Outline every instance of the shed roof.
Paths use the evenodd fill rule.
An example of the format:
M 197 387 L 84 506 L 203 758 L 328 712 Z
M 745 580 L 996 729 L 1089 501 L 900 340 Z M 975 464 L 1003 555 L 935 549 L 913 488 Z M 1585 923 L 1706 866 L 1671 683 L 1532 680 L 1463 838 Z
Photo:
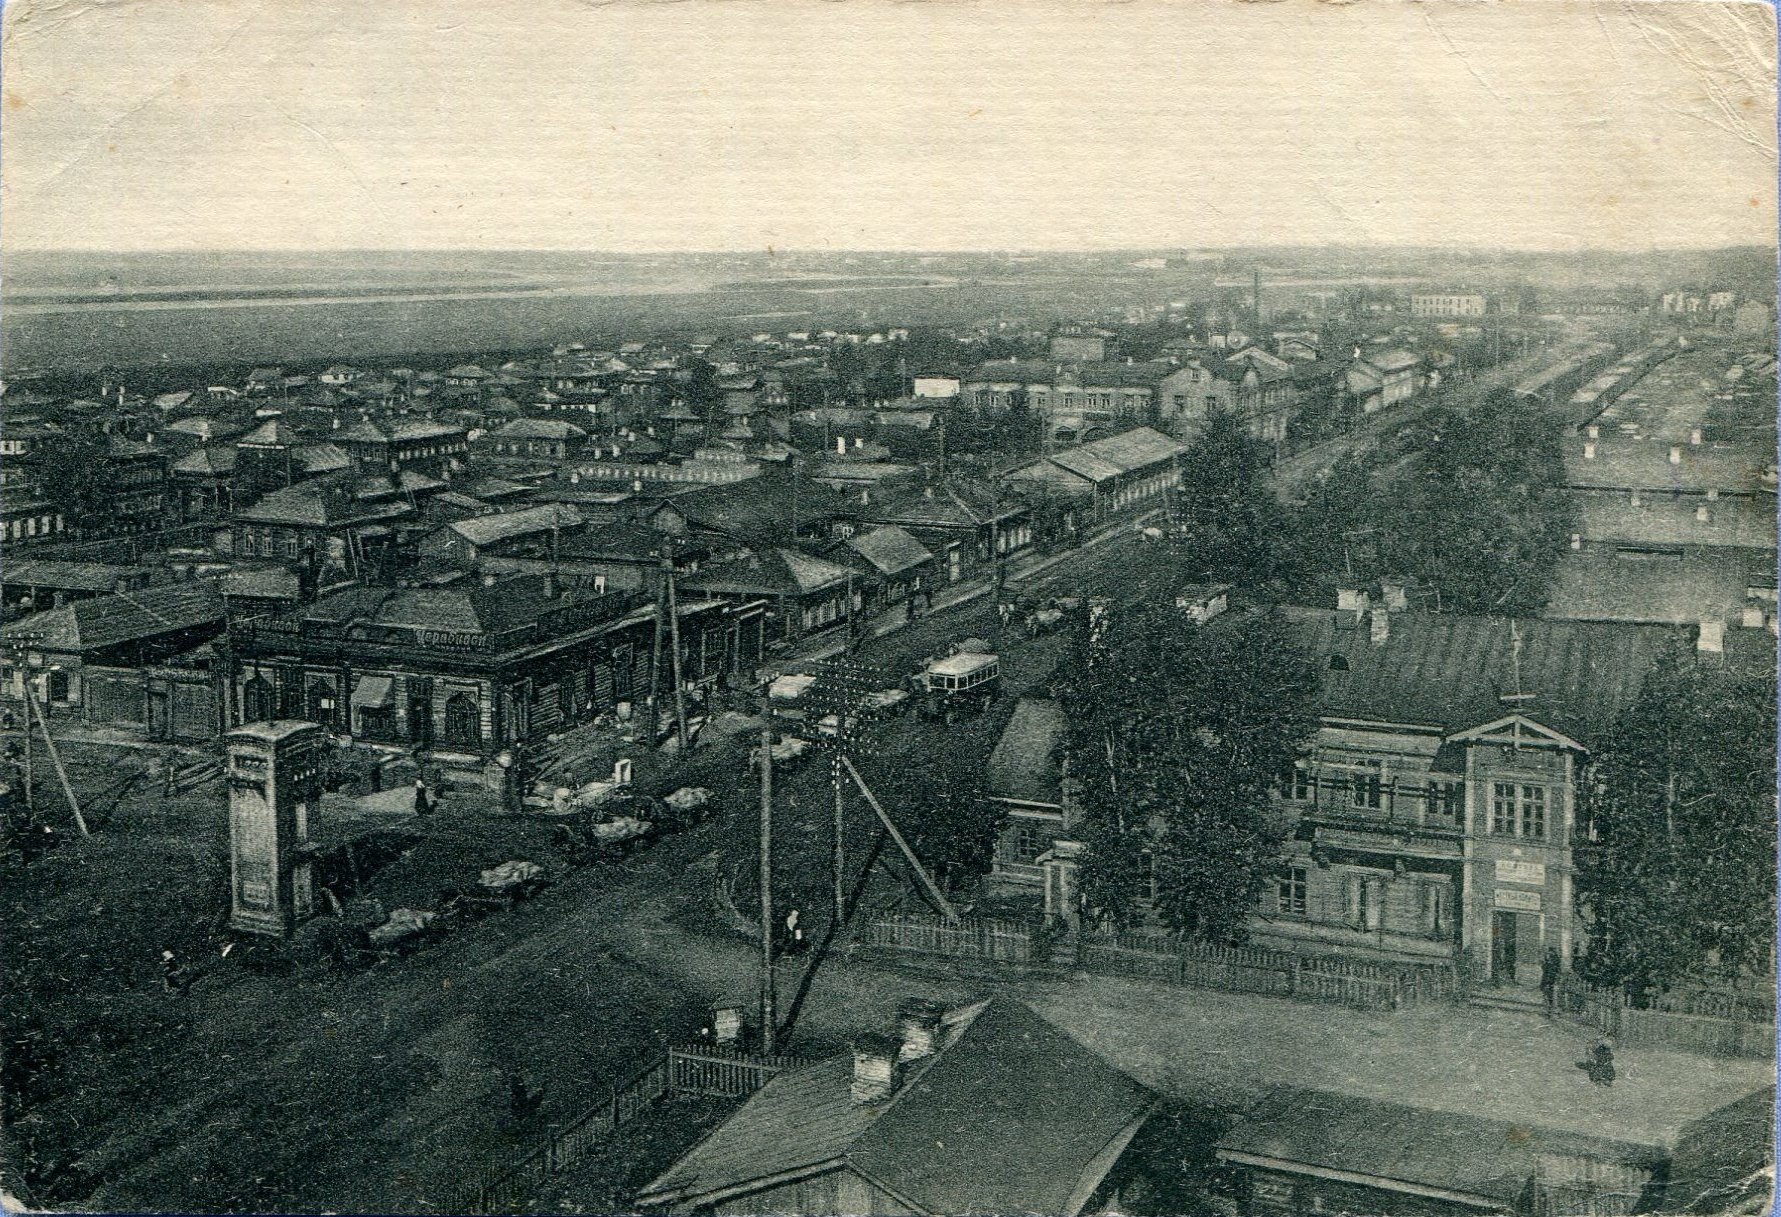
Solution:
M 573 505 L 552 503 L 519 510 L 475 516 L 448 524 L 443 530 L 454 533 L 470 544 L 481 547 L 522 536 L 546 532 L 553 529 L 580 528 L 585 521 L 581 513 Z

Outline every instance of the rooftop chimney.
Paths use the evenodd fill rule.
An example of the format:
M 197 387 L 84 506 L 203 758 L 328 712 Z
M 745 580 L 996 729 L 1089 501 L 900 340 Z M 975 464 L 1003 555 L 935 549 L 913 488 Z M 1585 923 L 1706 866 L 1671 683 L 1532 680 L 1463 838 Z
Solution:
M 1370 612 L 1370 640 L 1375 645 L 1380 645 L 1386 642 L 1390 635 L 1390 614 L 1384 607 L 1375 607 Z
M 1691 429 L 1689 436 L 1689 443 L 1693 446 L 1700 446 L 1704 439 L 1703 428 L 1697 426 Z
M 853 1104 L 863 1104 L 884 1100 L 893 1093 L 898 1079 L 902 1041 L 897 1037 L 881 1033 L 868 1033 L 855 1038 L 853 1045 L 854 1066 L 850 1094 Z
M 1759 605 L 1746 605 L 1742 612 L 1742 625 L 1746 628 L 1761 629 L 1765 623 L 1764 609 Z
M 1723 621 L 1712 621 L 1702 620 L 1699 625 L 1697 651 L 1704 653 L 1718 653 L 1723 651 L 1725 625 Z
M 1590 424 L 1587 429 L 1587 435 L 1589 439 L 1595 439 L 1599 438 L 1600 428 L 1598 424 Z
M 840 455 L 845 455 L 847 448 L 846 437 L 838 434 L 835 438 L 836 453 Z
M 1596 459 L 1597 451 L 1595 442 L 1586 441 L 1583 447 L 1583 457 L 1587 460 L 1592 460 Z
M 899 1061 L 906 1062 L 919 1059 L 933 1054 L 937 1048 L 936 1039 L 944 1009 L 941 1003 L 927 998 L 909 998 L 900 1003 L 898 1009 L 898 1029 L 901 1042 Z
M 1338 610 L 1349 612 L 1364 612 L 1369 607 L 1370 597 L 1366 591 L 1352 588 L 1339 588 L 1337 592 L 1338 600 Z
M 1669 463 L 1673 464 L 1680 464 L 1682 455 L 1682 447 L 1679 445 L 1672 445 L 1669 450 Z

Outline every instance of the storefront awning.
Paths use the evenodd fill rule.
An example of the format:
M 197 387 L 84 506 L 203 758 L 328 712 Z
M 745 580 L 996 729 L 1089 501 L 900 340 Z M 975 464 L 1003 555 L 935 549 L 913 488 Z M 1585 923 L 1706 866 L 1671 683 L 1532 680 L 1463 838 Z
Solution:
M 393 704 L 393 680 L 388 676 L 364 676 L 359 679 L 352 694 L 351 701 L 352 706 L 370 708 L 387 708 Z

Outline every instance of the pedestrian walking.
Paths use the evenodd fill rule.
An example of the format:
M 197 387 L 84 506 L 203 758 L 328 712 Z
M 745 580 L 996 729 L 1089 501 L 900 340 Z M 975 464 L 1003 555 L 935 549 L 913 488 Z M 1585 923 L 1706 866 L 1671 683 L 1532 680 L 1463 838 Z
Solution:
M 415 778 L 414 809 L 416 816 L 423 817 L 430 815 L 436 805 L 427 788 L 424 778 Z
M 1562 968 L 1561 958 L 1557 949 L 1548 949 L 1542 962 L 1540 985 L 1547 1014 L 1552 1016 L 1556 1007 L 1556 988 Z

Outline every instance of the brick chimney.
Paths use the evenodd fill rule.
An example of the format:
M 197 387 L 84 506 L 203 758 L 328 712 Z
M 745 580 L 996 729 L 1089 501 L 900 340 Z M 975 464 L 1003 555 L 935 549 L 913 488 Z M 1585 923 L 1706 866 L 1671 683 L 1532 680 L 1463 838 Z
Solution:
M 1680 464 L 1682 457 L 1682 447 L 1679 445 L 1672 445 L 1669 450 L 1669 455 L 1668 459 L 1670 464 Z
M 898 1006 L 898 1029 L 901 1045 L 898 1060 L 905 1062 L 920 1059 L 933 1054 L 937 1047 L 936 1040 L 944 1009 L 940 1002 L 920 997 L 903 1000 Z
M 852 1045 L 854 1062 L 850 1096 L 853 1103 L 860 1104 L 882 1101 L 894 1092 L 900 1072 L 901 1038 L 881 1033 L 866 1033 L 855 1038 Z
M 1370 624 L 1370 640 L 1375 645 L 1381 645 L 1389 639 L 1390 633 L 1390 613 L 1384 607 L 1375 607 L 1370 610 L 1369 616 Z
M 1337 592 L 1338 604 L 1338 610 L 1346 612 L 1365 612 L 1370 605 L 1370 596 L 1365 590 L 1350 588 L 1339 588 Z

